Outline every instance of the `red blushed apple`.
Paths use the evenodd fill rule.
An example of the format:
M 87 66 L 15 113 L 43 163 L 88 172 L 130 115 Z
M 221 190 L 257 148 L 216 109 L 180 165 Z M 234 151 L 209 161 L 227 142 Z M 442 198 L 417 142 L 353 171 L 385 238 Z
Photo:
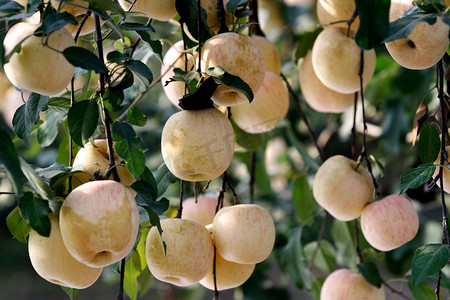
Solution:
M 419 225 L 418 215 L 412 203 L 405 197 L 401 195 L 393 194 L 366 206 L 361 215 L 361 226 L 362 232 L 367 241 L 375 248 L 381 251 L 389 251 L 401 246 L 415 237 L 418 231 Z
M 195 221 L 205 226 L 209 225 L 213 222 L 218 201 L 218 195 L 214 194 L 207 194 L 198 196 L 197 203 L 195 197 L 191 197 L 184 200 L 183 203 L 182 219 L 185 219 Z M 222 206 L 230 206 L 230 204 L 225 198 Z

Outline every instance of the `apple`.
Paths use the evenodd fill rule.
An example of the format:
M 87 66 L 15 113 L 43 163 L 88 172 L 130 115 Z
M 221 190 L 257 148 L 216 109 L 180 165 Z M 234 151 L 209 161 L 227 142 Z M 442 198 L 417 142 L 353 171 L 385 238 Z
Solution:
M 17 90 L 13 87 L 9 87 L 1 99 L 0 110 L 2 114 L 6 124 L 11 128 L 13 128 L 13 118 L 16 111 L 20 106 L 22 106 L 29 96 L 29 92 L 24 92 L 22 97 L 22 93 Z M 44 118 L 44 112 L 39 112 L 41 120 L 45 119 Z
M 358 75 L 360 67 L 360 49 L 354 40 L 346 35 L 346 29 L 339 27 L 327 27 L 319 34 L 314 43 L 312 51 L 312 62 L 314 70 L 317 76 L 325 86 L 340 93 L 347 94 L 353 93 L 360 90 L 360 79 Z M 364 51 L 363 85 L 367 83 L 374 73 L 376 61 L 376 57 L 374 49 Z
M 320 81 L 315 72 L 312 63 L 312 57 L 311 52 L 309 52 L 304 58 L 300 68 L 300 74 L 299 78 L 300 86 L 304 99 L 308 103 L 310 107 L 319 112 L 328 113 L 339 113 L 343 112 L 354 105 L 354 94 L 345 94 L 339 93 L 327 87 Z
M 257 2 L 259 6 L 258 9 L 258 13 L 260 24 L 262 29 L 265 33 L 270 35 L 275 34 L 282 34 L 282 30 L 286 27 L 286 23 L 284 15 L 284 9 L 282 5 L 281 1 L 265 0 L 261 0 Z
M 227 72 L 231 74 L 239 77 L 246 82 L 254 93 L 260 88 L 264 79 L 265 67 L 264 55 L 262 50 L 254 39 L 244 35 L 232 32 L 217 35 L 209 39 L 203 44 L 201 54 L 201 69 L 203 73 L 209 68 L 220 66 Z M 248 99 L 240 92 L 220 84 L 211 98 L 217 105 L 230 106 L 248 102 Z
M 173 68 L 179 68 L 185 71 L 186 63 L 186 55 L 187 57 L 187 69 L 188 71 L 193 69 L 194 63 L 195 58 L 190 54 L 184 55 L 183 53 L 184 49 L 183 45 L 183 41 L 181 40 L 172 45 L 166 53 L 163 59 L 163 63 L 161 67 L 161 74 L 164 74 L 167 70 L 167 73 L 161 77 L 161 82 L 165 93 L 168 98 L 172 104 L 179 108 L 179 101 L 185 94 L 185 83 L 179 81 L 171 82 L 166 85 L 166 82 L 170 80 L 174 75 Z
M 288 112 L 289 104 L 289 94 L 286 85 L 279 75 L 274 74 L 270 71 L 266 71 L 262 87 L 257 91 L 253 100 L 251 103 L 245 103 L 231 107 L 231 116 L 235 123 L 242 129 L 247 132 L 254 134 L 267 132 L 273 130 L 284 118 Z
M 376 300 L 385 300 L 385 294 L 383 288 L 378 288 L 368 283 L 361 274 L 353 272 L 347 269 L 338 269 L 330 274 L 326 279 L 322 286 L 320 296 L 320 300 L 349 300 L 353 299 Z
M 204 8 L 207 14 L 207 20 L 206 20 L 208 25 L 214 33 L 218 34 L 216 33 L 219 31 L 220 27 L 218 16 L 217 4 L 217 0 L 202 0 L 200 5 Z M 226 10 L 226 6 L 229 1 L 230 0 L 223 0 L 224 9 L 225 15 L 225 24 L 228 25 L 232 24 L 232 14 Z
M 167 282 L 179 286 L 186 286 L 191 285 L 201 280 L 207 273 L 213 262 L 214 250 L 210 234 L 204 226 L 194 221 L 182 219 L 165 219 L 161 221 L 161 226 L 163 231 L 162 238 L 166 245 L 166 253 L 164 253 L 158 231 L 156 227 L 152 227 L 148 235 L 146 242 L 146 256 L 148 268 L 154 277 L 164 282 Z
M 0 72 L 0 99 L 3 99 L 7 91 L 11 86 L 11 84 L 8 79 L 3 72 Z
M 175 4 L 175 0 L 166 0 L 162 1 L 158 0 L 143 0 L 139 1 L 129 1 L 131 2 L 135 2 L 130 11 L 143 13 L 146 17 L 154 19 L 161 21 L 167 21 L 171 19 L 177 15 Z M 131 4 L 124 0 L 119 0 L 119 3 L 125 11 L 129 10 Z
M 181 179 L 188 181 L 202 181 L 216 178 L 223 174 L 230 164 L 234 153 L 234 135 L 231 123 L 223 113 L 213 107 L 208 109 L 187 111 L 185 110 L 175 113 L 168 119 L 163 128 L 161 139 L 161 150 L 164 161 L 171 173 Z
M 256 204 L 241 204 L 222 208 L 216 215 L 213 222 L 213 235 L 214 241 L 217 251 L 225 260 L 242 264 L 253 264 L 261 262 L 267 258 L 271 252 L 275 241 L 275 226 L 272 218 L 266 209 Z
M 284 0 L 284 3 L 288 6 L 304 6 L 308 7 L 310 6 L 315 2 L 311 0 Z
M 83 36 L 94 32 L 96 29 L 94 16 L 90 15 L 86 20 L 80 32 L 79 36 Z M 67 24 L 65 27 L 71 34 L 74 38 L 84 17 L 84 13 L 83 15 L 79 15 L 75 16 L 77 23 L 76 25 L 71 24 Z M 100 24 L 103 25 L 105 21 L 100 18 Z
M 130 252 L 135 243 L 139 228 L 139 215 L 137 205 L 130 191 L 121 184 L 111 180 L 101 180 L 86 183 L 73 190 L 66 198 L 60 210 L 60 222 L 61 234 L 68 251 L 74 258 L 82 263 L 92 267 L 101 267 L 109 265 L 122 259 Z
M 39 276 L 52 283 L 71 288 L 82 289 L 89 287 L 98 279 L 102 272 L 102 268 L 94 268 L 83 264 L 73 258 L 67 250 L 63 242 L 58 222 L 56 215 L 49 215 L 51 223 L 51 229 L 50 236 L 46 237 L 39 235 L 36 231 L 32 230 L 29 237 L 28 246 L 29 256 L 33 267 Z
M 68 1 L 66 0 L 61 4 L 61 3 L 60 4 L 61 0 L 51 0 L 51 3 L 54 8 L 57 9 L 61 6 L 60 12 L 67 12 L 75 16 L 78 16 L 86 13 L 89 5 L 89 1 L 79 0 L 72 0 Z
M 362 166 L 357 164 L 354 160 L 348 158 L 341 155 L 336 155 L 327 159 L 320 167 L 316 174 L 313 185 L 313 191 L 314 197 L 318 204 L 326 210 L 335 218 L 342 221 L 349 221 L 358 218 L 367 204 L 371 202 L 374 193 L 374 189 L 370 173 Z
M 381 251 L 389 251 L 398 248 L 415 237 L 419 228 L 419 224 L 418 215 L 414 207 L 411 203 L 405 196 L 394 194 L 383 198 L 366 206 L 361 215 L 361 228 L 364 236 L 371 246 Z
M 281 74 L 281 60 L 278 51 L 276 47 L 271 41 L 266 38 L 262 36 L 260 36 L 256 35 L 251 37 L 255 40 L 262 50 L 264 55 L 265 61 L 266 71 L 270 71 L 277 75 Z
M 351 17 L 355 11 L 356 7 L 354 0 L 318 0 L 317 2 L 316 11 L 319 22 L 324 25 L 332 22 L 341 21 L 345 21 L 351 18 Z M 354 21 L 351 26 L 351 31 L 355 32 L 359 29 L 359 16 Z M 331 26 L 342 27 L 346 29 L 348 28 L 348 24 L 345 22 L 329 25 Z
M 434 25 L 430 25 L 426 22 L 419 22 L 407 37 L 387 43 L 385 45 L 392 58 L 399 64 L 404 67 L 410 69 L 426 69 L 436 64 L 444 56 L 449 44 L 449 38 L 448 40 L 449 29 L 448 25 L 443 22 L 439 17 Z M 413 6 L 412 0 L 392 0 L 390 8 L 390 23 L 403 16 L 404 13 Z
M 207 194 L 203 195 L 199 195 L 196 202 L 195 197 L 190 197 L 184 200 L 183 199 L 183 204 L 182 219 L 185 219 L 195 221 L 205 226 L 213 222 L 218 202 L 218 195 L 214 194 Z M 223 206 L 230 206 L 230 204 L 225 198 L 223 201 Z
M 56 52 L 56 51 L 42 45 L 42 37 L 31 35 L 40 25 L 25 23 L 18 23 L 9 30 L 4 40 L 4 45 L 6 53 L 10 53 L 15 46 L 22 41 L 25 37 L 29 36 L 22 44 L 21 52 L 12 54 L 9 62 L 4 65 L 5 74 L 13 85 L 20 89 L 31 91 L 44 95 L 54 95 L 64 90 L 71 80 L 75 71 L 75 67 L 68 62 L 61 53 Z M 48 45 L 62 52 L 65 48 L 76 45 L 70 33 L 64 28 L 49 34 Z

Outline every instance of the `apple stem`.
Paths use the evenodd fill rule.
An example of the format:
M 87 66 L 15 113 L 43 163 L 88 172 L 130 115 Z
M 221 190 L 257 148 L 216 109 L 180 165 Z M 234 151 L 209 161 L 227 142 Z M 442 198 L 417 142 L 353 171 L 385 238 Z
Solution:
M 226 180 L 227 184 L 233 195 L 233 199 L 234 205 L 239 204 L 240 204 L 240 201 L 238 196 L 234 189 L 228 176 L 227 176 Z
M 356 156 L 356 145 L 357 141 L 356 136 L 356 116 L 357 110 L 358 96 L 358 92 L 355 92 L 354 101 L 353 121 L 353 124 L 351 132 L 352 140 L 351 150 L 352 154 L 352 158 L 354 159 L 358 158 Z
M 182 205 L 184 193 L 184 182 L 181 178 L 180 180 L 180 196 L 179 201 L 180 201 L 177 213 L 178 214 L 174 217 L 181 219 L 182 217 L 183 203 Z
M 256 35 L 265 37 L 265 35 L 260 26 L 258 12 L 258 0 L 250 0 L 249 2 L 249 6 L 252 12 L 252 13 L 249 18 L 250 23 L 249 30 L 249 35 L 251 36 Z
M 217 251 L 215 246 L 214 245 L 214 249 L 213 266 L 213 272 L 214 290 L 214 295 L 213 299 L 215 300 L 219 300 L 220 299 L 220 295 L 217 286 L 216 268 L 216 253 Z

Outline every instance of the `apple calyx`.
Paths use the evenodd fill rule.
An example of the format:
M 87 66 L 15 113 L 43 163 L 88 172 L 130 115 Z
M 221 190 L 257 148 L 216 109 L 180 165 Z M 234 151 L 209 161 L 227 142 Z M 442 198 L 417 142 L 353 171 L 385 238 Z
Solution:
M 202 83 L 196 91 L 190 94 L 183 96 L 179 101 L 179 106 L 184 110 L 201 110 L 215 107 L 211 98 L 218 86 L 213 77 L 209 77 Z

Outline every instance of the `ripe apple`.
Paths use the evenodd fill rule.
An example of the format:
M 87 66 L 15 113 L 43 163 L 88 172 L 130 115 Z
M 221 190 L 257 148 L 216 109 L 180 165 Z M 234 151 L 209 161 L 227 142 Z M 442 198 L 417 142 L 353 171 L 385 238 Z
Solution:
M 146 17 L 154 19 L 161 21 L 167 21 L 171 19 L 177 15 L 175 4 L 175 0 L 166 0 L 162 1 L 158 0 L 143 0 L 139 1 L 137 0 L 130 11 L 143 13 Z M 124 10 L 128 10 L 131 5 L 130 3 L 124 0 L 119 0 L 119 4 L 121 5 Z M 129 2 L 134 2 L 133 0 Z
M 350 19 L 354 12 L 356 8 L 354 0 L 318 0 L 317 2 L 316 11 L 318 19 L 321 24 L 327 24 L 333 22 L 340 21 L 344 21 Z M 351 31 L 355 32 L 359 29 L 359 16 L 354 21 L 351 26 Z M 347 23 L 343 22 L 341 23 L 334 24 L 330 26 L 342 27 L 346 29 L 348 28 Z
M 366 206 L 361 215 L 361 226 L 362 232 L 367 241 L 376 249 L 383 251 L 389 251 L 401 246 L 414 238 L 418 231 L 419 225 L 418 215 L 414 207 L 406 197 L 401 195 L 394 194 L 383 198 Z
M 51 229 L 50 236 L 46 237 L 39 235 L 36 231 L 32 230 L 29 237 L 28 246 L 29 256 L 33 267 L 39 276 L 52 283 L 71 288 L 82 289 L 86 288 L 93 284 L 99 277 L 103 268 L 94 268 L 83 264 L 76 260 L 70 255 L 65 246 L 62 239 L 57 218 L 53 215 L 49 215 L 51 223 Z
M 6 124 L 11 128 L 13 128 L 13 118 L 16 111 L 20 106 L 22 106 L 29 96 L 29 92 L 24 92 L 22 98 L 22 93 L 17 90 L 13 87 L 9 87 L 1 100 L 0 106 L 0 110 L 3 115 Z M 45 119 L 44 118 L 44 112 L 39 112 L 41 120 Z
M 192 220 L 201 224 L 205 226 L 212 223 L 214 219 L 216 209 L 218 202 L 218 195 L 214 194 L 207 194 L 198 196 L 196 204 L 195 197 L 191 197 L 184 200 L 183 203 L 182 219 Z M 223 201 L 223 206 L 230 206 L 230 204 L 225 198 Z
M 214 108 L 188 111 L 184 110 L 173 114 L 167 121 L 163 128 L 161 140 L 161 150 L 164 161 L 171 173 L 181 179 L 188 181 L 202 181 L 216 178 L 222 174 L 227 169 L 231 162 L 234 151 L 234 133 L 230 122 L 226 116 L 218 110 Z
M 385 294 L 383 288 L 377 288 L 367 282 L 361 274 L 353 272 L 347 269 L 339 269 L 330 274 L 326 279 L 322 287 L 320 297 L 321 300 L 348 300 L 352 299 L 377 300 L 385 300 Z
M 347 94 L 353 93 L 360 90 L 360 82 L 358 74 L 360 67 L 360 49 L 354 40 L 346 35 L 346 29 L 339 27 L 327 27 L 318 36 L 314 44 L 312 51 L 312 62 L 314 70 L 317 76 L 327 87 L 340 93 Z M 367 83 L 373 75 L 375 69 L 376 59 L 375 51 L 372 49 L 364 52 L 363 84 Z
M 98 139 L 94 140 L 95 146 L 89 142 L 82 148 L 78 152 L 73 162 L 74 169 L 79 169 L 89 173 L 94 177 L 95 172 L 99 172 L 103 176 L 109 168 L 109 157 L 106 139 Z M 123 160 L 114 153 L 114 156 L 117 172 L 119 176 L 121 185 L 129 186 L 136 181 L 124 165 L 119 165 Z M 82 173 L 77 173 L 72 179 L 73 189 L 83 184 L 92 180 L 92 179 L 88 174 Z M 113 179 L 112 171 L 109 179 Z
M 289 104 L 289 94 L 286 85 L 279 75 L 274 74 L 270 71 L 266 71 L 262 87 L 257 91 L 253 100 L 251 103 L 245 103 L 234 106 L 231 109 L 232 114 L 231 115 L 235 123 L 243 130 L 250 133 L 262 133 L 270 131 L 276 127 L 284 118 L 288 112 Z
M 255 35 L 256 36 L 252 36 L 252 37 L 258 44 L 261 48 L 263 52 L 265 60 L 266 71 L 270 71 L 277 75 L 281 74 L 281 60 L 278 51 L 276 47 L 271 41 L 264 37 Z
M 61 0 L 51 0 L 51 2 L 52 6 L 56 9 L 58 9 L 60 5 L 61 3 L 61 6 L 60 12 L 67 12 L 75 16 L 78 16 L 82 14 L 85 14 L 89 5 L 88 1 L 80 0 L 76 0 L 64 1 L 63 1 L 62 5 L 61 2 L 60 4 Z
M 185 83 L 179 81 L 171 82 L 166 85 L 166 83 L 170 78 L 174 76 L 173 68 L 179 68 L 185 71 L 186 63 L 186 57 L 183 53 L 184 49 L 182 40 L 175 43 L 166 53 L 163 59 L 163 63 L 161 67 L 161 74 L 164 74 L 167 70 L 167 73 L 161 77 L 161 82 L 165 93 L 168 98 L 172 104 L 179 108 L 179 101 L 185 94 Z M 193 67 L 195 58 L 191 54 L 187 54 L 187 69 L 189 72 Z
M 373 199 L 374 189 L 371 176 L 367 170 L 353 160 L 340 155 L 336 155 L 326 160 L 321 166 L 316 174 L 313 185 L 313 191 L 314 197 L 318 204 L 326 210 L 335 218 L 342 221 L 349 221 L 358 218 L 361 214 L 364 208 Z
M 217 4 L 217 0 L 202 0 L 201 5 L 205 10 L 207 14 L 207 23 L 214 33 L 218 34 L 216 33 L 219 31 L 220 27 L 218 16 Z M 225 24 L 228 25 L 232 24 L 232 17 L 231 13 L 226 10 L 226 6 L 229 1 L 230 0 L 224 0 L 223 2 L 225 14 Z
M 80 32 L 79 36 L 83 36 L 92 33 L 96 30 L 95 24 L 95 20 L 94 16 L 90 15 L 86 20 Z M 84 13 L 83 15 L 79 15 L 75 16 L 77 23 L 76 25 L 71 24 L 67 24 L 65 27 L 71 34 L 74 38 L 84 17 Z M 105 21 L 100 18 L 100 24 L 103 25 Z
M 303 60 L 300 69 L 300 75 L 299 80 L 302 93 L 305 100 L 309 105 L 312 108 L 317 111 L 325 113 L 342 113 L 354 104 L 354 94 L 341 94 L 327 87 L 320 81 L 315 72 L 312 63 L 312 56 L 310 51 Z
M 0 99 L 3 99 L 7 91 L 11 86 L 11 84 L 8 79 L 3 72 L 0 72 Z
M 27 36 L 31 35 L 22 44 L 21 52 L 12 54 L 9 62 L 4 66 L 5 74 L 13 85 L 20 89 L 26 90 L 46 95 L 53 95 L 63 91 L 69 83 L 75 72 L 75 68 L 65 59 L 63 55 L 49 48 L 42 45 L 42 38 L 32 35 L 39 25 L 24 23 L 18 23 L 9 30 L 4 41 L 4 45 L 6 53 L 11 52 L 14 47 Z M 61 51 L 70 46 L 75 46 L 74 40 L 69 32 L 64 28 L 54 32 L 49 35 L 48 44 L 57 50 Z
M 449 31 L 448 25 L 443 22 L 439 17 L 434 25 L 430 25 L 426 22 L 420 22 L 406 38 L 393 41 L 385 44 L 388 51 L 394 60 L 403 67 L 410 69 L 425 69 L 434 65 L 440 60 L 447 50 L 449 43 L 448 35 Z M 404 12 L 413 7 L 412 0 L 392 0 L 390 10 L 390 23 L 403 16 Z
M 212 67 L 221 66 L 226 72 L 239 77 L 247 83 L 255 94 L 260 87 L 264 79 L 265 67 L 264 55 L 262 50 L 254 39 L 244 35 L 232 32 L 228 32 L 217 35 L 207 40 L 202 46 L 201 59 L 201 69 L 203 72 Z M 215 92 L 212 99 L 217 105 L 230 106 L 248 102 L 248 99 L 239 91 L 220 85 Z
M 261 262 L 267 258 L 271 252 L 275 241 L 275 226 L 272 218 L 265 208 L 255 204 L 242 204 L 222 208 L 216 215 L 213 222 L 213 236 L 217 251 L 224 259 L 232 262 L 244 264 L 253 264 Z
M 182 219 L 165 219 L 161 221 L 161 226 L 163 231 L 162 238 L 166 245 L 166 254 L 164 254 L 159 234 L 157 228 L 153 227 L 149 233 L 146 242 L 146 258 L 149 269 L 153 276 L 162 281 L 171 283 L 178 286 L 186 286 L 194 284 L 203 278 L 207 273 L 213 262 L 214 250 L 210 234 L 204 226 L 194 221 Z
M 137 206 L 133 196 L 128 189 L 119 183 L 111 180 L 100 180 L 86 183 L 73 190 L 66 198 L 61 208 L 60 215 L 60 225 L 62 238 L 70 254 L 78 261 L 92 267 L 101 267 L 109 265 L 124 258 L 131 250 L 135 243 L 139 228 L 139 215 Z

